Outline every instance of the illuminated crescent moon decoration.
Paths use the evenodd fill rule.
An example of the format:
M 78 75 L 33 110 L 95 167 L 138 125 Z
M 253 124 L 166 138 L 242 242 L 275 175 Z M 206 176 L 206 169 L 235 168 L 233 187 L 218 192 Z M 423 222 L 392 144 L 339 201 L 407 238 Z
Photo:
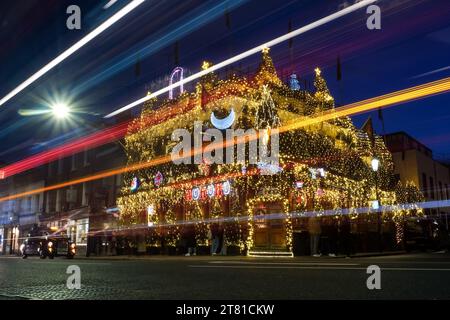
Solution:
M 210 121 L 214 127 L 220 130 L 223 130 L 231 127 L 235 120 L 235 114 L 234 109 L 232 109 L 229 115 L 226 117 L 222 119 L 217 119 L 213 111 L 211 114 Z

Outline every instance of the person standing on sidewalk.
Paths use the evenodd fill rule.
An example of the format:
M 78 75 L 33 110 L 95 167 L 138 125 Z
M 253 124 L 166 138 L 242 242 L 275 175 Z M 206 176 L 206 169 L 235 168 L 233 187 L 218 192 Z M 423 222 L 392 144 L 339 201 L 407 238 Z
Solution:
M 351 223 L 350 218 L 348 215 L 344 215 L 341 217 L 340 230 L 340 235 L 344 253 L 348 259 L 350 256 L 352 252 L 351 245 L 352 247 L 351 230 Z
M 219 247 L 219 243 L 220 241 L 218 233 L 218 228 L 216 224 L 212 224 L 210 227 L 210 229 L 208 231 L 208 238 L 210 239 L 211 243 L 211 255 L 216 255 Z
M 219 254 L 222 255 L 227 255 L 227 250 L 226 237 L 225 226 L 221 223 L 219 226 L 219 237 L 220 249 Z
M 319 251 L 319 243 L 321 232 L 321 225 L 320 218 L 316 216 L 313 216 L 309 218 L 308 223 L 308 229 L 310 237 L 310 245 L 311 255 L 315 257 L 320 257 Z
M 194 228 L 193 226 L 187 226 L 185 230 L 186 242 L 187 250 L 187 254 L 186 252 L 185 256 L 195 256 L 197 252 L 196 247 L 195 229 Z
M 337 243 L 339 239 L 339 233 L 336 219 L 333 215 L 328 217 L 322 219 L 322 234 L 325 234 L 325 243 L 326 241 L 325 249 L 325 253 L 326 253 L 331 257 L 336 257 L 337 249 Z M 326 229 L 323 228 L 326 226 Z M 323 250 L 322 253 L 324 252 Z

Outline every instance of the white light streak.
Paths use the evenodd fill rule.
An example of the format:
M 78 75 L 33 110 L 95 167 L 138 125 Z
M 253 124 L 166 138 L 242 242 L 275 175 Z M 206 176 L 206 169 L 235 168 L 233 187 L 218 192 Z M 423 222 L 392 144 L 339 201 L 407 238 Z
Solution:
M 271 47 L 323 25 L 371 4 L 378 0 L 363 0 L 348 7 L 298 29 L 292 31 L 284 35 L 230 58 L 199 72 L 148 95 L 120 108 L 105 116 L 105 118 L 110 118 L 127 110 L 143 103 L 148 100 L 165 93 L 175 88 L 200 78 L 207 74 L 225 67 L 261 51 L 262 49 Z
M 35 73 L 0 100 L 0 106 L 4 104 L 12 98 L 30 85 L 74 53 L 122 18 L 133 10 L 146 0 L 133 0 L 133 1 L 120 10 L 87 35 L 66 50 Z
M 106 10 L 107 9 L 117 2 L 117 0 L 111 0 L 102 8 Z

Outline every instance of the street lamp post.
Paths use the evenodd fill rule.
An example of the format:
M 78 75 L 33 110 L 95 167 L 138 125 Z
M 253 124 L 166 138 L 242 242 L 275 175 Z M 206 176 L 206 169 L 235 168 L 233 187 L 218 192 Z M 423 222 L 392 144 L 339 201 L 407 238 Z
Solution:
M 379 161 L 377 158 L 373 158 L 371 162 L 372 169 L 374 173 L 375 181 L 376 204 L 376 209 L 378 210 L 377 215 L 377 226 L 378 240 L 379 250 L 381 253 L 382 249 L 382 240 L 381 219 L 381 214 L 380 205 L 381 207 L 378 191 L 378 176 L 377 172 L 379 168 Z

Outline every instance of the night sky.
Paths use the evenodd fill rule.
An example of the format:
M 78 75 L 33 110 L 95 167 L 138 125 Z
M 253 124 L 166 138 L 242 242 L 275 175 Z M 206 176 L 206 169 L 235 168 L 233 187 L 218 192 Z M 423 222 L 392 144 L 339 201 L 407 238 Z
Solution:
M 301 0 L 295 1 L 264 0 L 206 1 L 148 1 L 31 86 L 0 107 L 0 161 L 10 163 L 111 123 L 103 121 L 102 116 L 145 95 L 148 90 L 154 91 L 166 85 L 166 77 L 178 63 L 193 73 L 198 71 L 203 60 L 218 62 L 288 32 L 289 23 L 295 29 L 337 11 L 344 0 L 334 1 Z M 366 27 L 367 14 L 362 10 L 295 38 L 290 46 L 286 42 L 271 49 L 271 54 L 281 77 L 285 79 L 293 72 L 297 73 L 303 83 L 311 83 L 315 66 L 321 67 L 338 106 L 450 76 L 450 4 L 448 0 L 385 0 L 378 2 L 382 10 L 382 29 L 370 31 Z M 2 45 L 0 52 L 0 96 L 4 96 L 24 80 L 127 3 L 120 0 L 106 10 L 102 7 L 109 1 L 18 0 L 0 3 L 0 38 Z M 450 93 L 432 97 L 384 109 L 385 132 L 405 131 L 431 148 L 437 157 L 450 157 Z M 18 113 L 18 109 L 42 109 L 58 99 L 69 100 L 78 111 L 70 123 L 57 123 L 46 115 L 22 117 Z M 80 5 L 82 12 L 82 30 L 70 31 L 66 28 L 66 7 L 72 4 Z M 247 74 L 255 71 L 261 56 L 255 55 L 236 64 L 233 68 Z M 358 127 L 371 115 L 378 133 L 383 133 L 377 111 L 353 117 Z M 336 80 L 336 62 L 339 55 L 342 66 L 342 81 Z M 226 70 L 218 75 L 225 76 Z

